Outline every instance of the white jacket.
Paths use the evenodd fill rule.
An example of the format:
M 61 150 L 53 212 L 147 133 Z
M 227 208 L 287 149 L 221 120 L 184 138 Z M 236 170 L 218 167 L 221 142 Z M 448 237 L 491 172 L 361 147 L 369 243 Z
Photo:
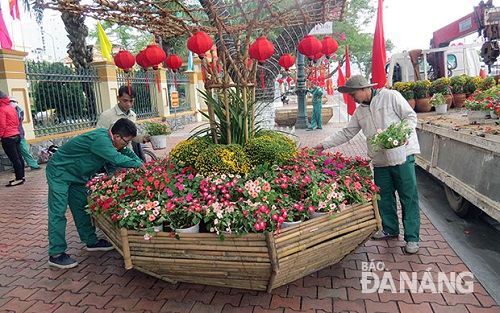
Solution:
M 406 151 L 407 155 L 420 154 L 420 149 L 416 133 L 417 115 L 402 95 L 397 91 L 385 89 L 377 89 L 369 105 L 362 104 L 357 107 L 351 119 L 345 128 L 326 138 L 321 143 L 325 149 L 338 146 L 347 142 L 362 130 L 367 140 L 367 147 L 368 155 L 372 160 L 373 167 L 382 167 L 389 166 L 385 155 L 380 151 L 374 151 L 374 147 L 369 144 L 369 138 L 373 136 L 379 129 L 383 130 L 390 126 L 393 122 L 398 122 L 405 120 L 412 131 Z

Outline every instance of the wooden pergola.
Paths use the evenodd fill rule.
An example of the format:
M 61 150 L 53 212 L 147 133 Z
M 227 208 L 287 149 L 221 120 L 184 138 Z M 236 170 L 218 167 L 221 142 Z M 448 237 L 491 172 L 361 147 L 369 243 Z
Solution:
M 182 37 L 190 36 L 197 31 L 201 30 L 214 37 L 219 57 L 211 67 L 205 57 L 202 63 L 205 74 L 205 89 L 210 90 L 216 89 L 223 92 L 226 100 L 226 111 L 229 112 L 229 103 L 227 103 L 227 89 L 237 86 L 242 88 L 242 93 L 246 98 L 244 103 L 255 103 L 256 76 L 258 64 L 254 59 L 249 65 L 248 47 L 256 37 L 267 35 L 270 31 L 278 29 L 291 29 L 302 26 L 309 26 L 330 21 L 342 21 L 347 0 L 256 0 L 252 1 L 234 0 L 126 0 L 111 1 L 107 0 L 94 0 L 91 4 L 75 0 L 58 0 L 39 4 L 44 8 L 84 15 L 99 20 L 104 20 L 141 29 L 165 38 Z M 302 39 L 292 34 L 290 38 L 298 43 Z M 210 118 L 213 119 L 213 109 L 208 106 Z M 217 68 L 223 69 L 220 73 Z

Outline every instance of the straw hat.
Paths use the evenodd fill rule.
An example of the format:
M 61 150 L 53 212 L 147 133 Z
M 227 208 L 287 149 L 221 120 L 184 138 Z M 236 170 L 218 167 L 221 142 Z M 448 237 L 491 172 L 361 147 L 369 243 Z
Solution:
M 369 84 L 367 80 L 361 75 L 354 75 L 349 78 L 346 82 L 344 86 L 342 86 L 338 87 L 338 91 L 342 93 L 348 93 L 357 90 L 371 87 L 377 85 L 376 83 L 374 84 Z

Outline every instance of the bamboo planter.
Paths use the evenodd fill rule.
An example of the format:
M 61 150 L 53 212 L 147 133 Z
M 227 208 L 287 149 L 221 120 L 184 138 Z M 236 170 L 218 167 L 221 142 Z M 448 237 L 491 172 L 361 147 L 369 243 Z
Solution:
M 312 219 L 282 230 L 279 235 L 268 234 L 250 234 L 243 236 L 225 235 L 225 241 L 220 241 L 219 237 L 211 233 L 182 234 L 178 240 L 166 232 L 157 233 L 149 242 L 144 240 L 143 233 L 116 227 L 109 218 L 102 216 L 93 216 L 94 222 L 123 257 L 126 269 L 134 269 L 171 283 L 184 282 L 243 289 L 258 290 L 270 292 L 276 288 L 301 278 L 340 261 L 359 247 L 377 230 L 382 229 L 376 201 L 365 204 L 355 205 L 340 213 L 336 213 L 333 220 L 327 215 Z

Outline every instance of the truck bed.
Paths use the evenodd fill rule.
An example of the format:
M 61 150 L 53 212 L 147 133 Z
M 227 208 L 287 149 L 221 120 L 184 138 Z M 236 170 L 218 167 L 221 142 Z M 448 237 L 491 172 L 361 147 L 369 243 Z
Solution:
M 500 222 L 500 120 L 487 119 L 483 125 L 469 125 L 467 118 L 466 111 L 455 110 L 451 109 L 447 115 L 438 115 L 434 112 L 422 113 L 417 114 L 419 119 L 417 129 L 421 150 L 421 154 L 417 156 L 416 161 L 418 165 L 480 209 Z

